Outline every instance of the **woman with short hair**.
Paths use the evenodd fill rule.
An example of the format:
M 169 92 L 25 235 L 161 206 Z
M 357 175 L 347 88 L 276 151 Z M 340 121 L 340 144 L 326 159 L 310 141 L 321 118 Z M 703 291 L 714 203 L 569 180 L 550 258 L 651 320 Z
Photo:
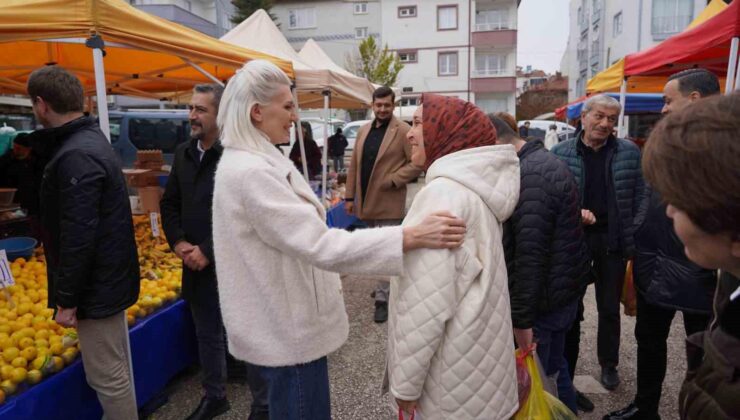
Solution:
M 329 381 L 326 356 L 340 347 L 348 337 L 348 324 L 338 272 L 351 274 L 398 275 L 403 272 L 403 253 L 423 247 L 454 248 L 461 244 L 465 230 L 464 223 L 447 213 L 432 214 L 413 226 L 372 229 L 353 232 L 327 228 L 325 209 L 301 174 L 273 145 L 285 142 L 297 117 L 288 77 L 275 65 L 261 59 L 248 63 L 230 80 L 223 95 L 217 119 L 224 151 L 216 173 L 213 206 L 213 237 L 221 308 L 231 354 L 257 366 L 267 383 L 271 419 L 330 419 Z

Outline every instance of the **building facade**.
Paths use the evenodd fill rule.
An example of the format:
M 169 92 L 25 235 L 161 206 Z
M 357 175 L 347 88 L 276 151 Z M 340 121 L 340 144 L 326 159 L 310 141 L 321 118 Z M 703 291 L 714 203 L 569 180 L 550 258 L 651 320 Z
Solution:
M 404 64 L 396 85 L 402 90 L 402 104 L 416 106 L 422 93 L 435 93 L 454 96 L 474 102 L 485 111 L 500 111 L 515 112 L 517 23 L 518 0 L 422 0 L 328 1 L 324 0 L 308 1 L 285 0 L 276 2 L 271 11 L 278 17 L 281 31 L 296 49 L 300 49 L 308 38 L 313 38 L 339 65 L 346 65 L 348 56 L 357 53 L 359 44 L 365 37 L 372 35 L 384 46 L 397 53 Z
M 572 100 L 585 94 L 587 81 L 596 74 L 612 65 L 628 54 L 647 49 L 675 34 L 682 32 L 697 15 L 705 8 L 709 0 L 570 0 L 570 26 L 567 50 L 561 63 L 561 71 L 569 77 L 569 99 Z
M 235 8 L 230 0 L 128 0 L 130 4 L 141 10 L 202 32 L 214 37 L 219 38 L 235 26 L 229 21 L 235 12 Z

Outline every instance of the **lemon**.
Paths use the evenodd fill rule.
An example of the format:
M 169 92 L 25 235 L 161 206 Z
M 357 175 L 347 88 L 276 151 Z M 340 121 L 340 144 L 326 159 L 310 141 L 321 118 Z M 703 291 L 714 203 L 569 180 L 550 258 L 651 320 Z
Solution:
M 17 367 L 13 370 L 12 375 L 10 380 L 15 384 L 19 384 L 25 381 L 27 376 L 27 370 L 23 367 Z
M 43 376 L 40 370 L 33 369 L 33 370 L 28 371 L 26 381 L 31 385 L 33 385 L 39 383 L 43 378 Z
M 28 362 L 26 358 L 20 356 L 18 357 L 14 358 L 11 364 L 13 367 L 18 368 L 20 367 L 25 368 L 26 367 Z
M 3 350 L 3 358 L 7 363 L 11 363 L 15 358 L 19 357 L 20 353 L 20 350 L 16 347 L 9 347 Z
M 6 380 L 11 378 L 12 373 L 14 369 L 14 367 L 10 365 L 4 365 L 0 367 L 0 378 L 2 378 L 2 380 Z
M 25 358 L 28 362 L 30 362 L 35 359 L 38 355 L 38 351 L 36 347 L 28 347 L 21 350 L 21 357 Z
M 11 395 L 15 393 L 17 389 L 17 387 L 15 383 L 8 379 L 9 380 L 3 380 L 0 384 L 0 390 L 2 390 L 3 391 L 5 395 Z

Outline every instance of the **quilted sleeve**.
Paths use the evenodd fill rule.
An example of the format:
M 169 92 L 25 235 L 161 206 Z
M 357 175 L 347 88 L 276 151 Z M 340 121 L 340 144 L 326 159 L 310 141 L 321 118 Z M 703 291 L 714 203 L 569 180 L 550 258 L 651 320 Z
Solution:
M 389 359 L 390 392 L 397 398 L 410 401 L 416 400 L 420 397 L 433 357 L 443 338 L 446 324 L 456 313 L 458 305 L 468 288 L 469 282 L 478 275 L 481 265 L 469 251 L 475 245 L 468 243 L 456 250 L 418 250 L 408 253 L 404 258 L 404 275 L 398 279 L 398 296 L 394 299 L 392 331 L 394 342 Z M 475 230 L 475 224 L 466 211 L 464 198 L 433 187 L 427 187 L 415 200 L 405 223 L 412 223 L 433 211 L 446 210 L 467 221 L 468 232 Z

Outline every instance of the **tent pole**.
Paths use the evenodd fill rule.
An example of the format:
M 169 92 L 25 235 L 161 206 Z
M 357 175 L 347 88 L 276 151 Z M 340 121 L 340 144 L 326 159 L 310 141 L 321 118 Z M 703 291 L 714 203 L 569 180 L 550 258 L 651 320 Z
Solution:
M 740 72 L 737 65 L 738 63 L 738 49 L 740 41 L 740 38 L 736 37 L 732 39 L 731 44 L 730 60 L 728 64 L 728 69 L 725 94 L 729 94 L 736 90 L 740 87 Z M 734 85 L 728 87 L 727 85 L 731 83 L 731 77 L 736 73 L 734 81 Z
M 306 159 L 306 153 L 304 139 L 302 131 L 302 127 L 300 117 L 298 110 L 298 99 L 296 87 L 292 86 L 294 102 L 296 109 L 296 113 L 298 117 L 297 124 L 296 134 L 299 145 L 301 155 L 301 159 L 303 172 L 304 177 L 307 182 L 309 181 L 308 171 Z
M 726 78 L 725 93 L 727 95 L 731 94 L 733 90 L 737 87 L 735 81 L 735 74 L 737 70 L 738 54 L 738 45 L 740 38 L 734 37 L 731 41 L 731 46 L 729 58 L 728 62 L 728 66 Z
M 107 101 L 104 62 L 103 58 L 104 56 L 104 40 L 98 35 L 94 35 L 86 41 L 86 46 L 92 49 L 96 88 L 96 94 L 98 113 L 99 125 L 101 130 L 109 142 L 111 141 Z
M 223 87 L 225 86 L 223 82 L 214 76 L 209 73 L 204 69 L 200 66 L 187 59 L 180 57 L 184 62 L 192 67 L 197 71 L 215 83 Z
M 329 128 L 329 107 L 330 91 L 326 90 L 322 92 L 324 99 L 324 146 L 322 152 L 322 202 L 326 206 L 327 202 L 326 201 L 327 194 L 326 190 L 327 186 L 328 146 Z
M 622 82 L 620 89 L 620 102 L 621 108 L 618 123 L 618 134 L 617 134 L 619 138 L 623 138 L 625 135 L 624 130 L 625 126 L 624 122 L 626 102 L 627 77 L 625 77 Z

